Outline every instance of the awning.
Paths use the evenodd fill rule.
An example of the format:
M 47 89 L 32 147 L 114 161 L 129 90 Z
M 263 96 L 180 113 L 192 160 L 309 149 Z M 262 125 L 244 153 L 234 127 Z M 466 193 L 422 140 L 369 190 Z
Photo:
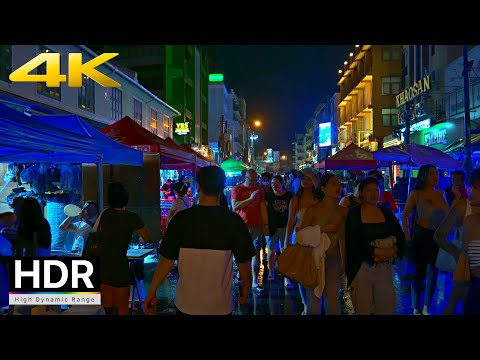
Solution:
M 319 164 L 318 168 L 325 168 L 329 170 L 336 169 L 336 170 L 343 169 L 372 169 L 383 166 L 387 166 L 389 162 L 378 161 L 373 158 L 373 153 L 359 147 L 353 143 L 351 144 Z
M 240 161 L 235 160 L 234 158 L 230 157 L 221 163 L 220 167 L 226 172 L 233 172 L 231 173 L 237 172 L 241 172 L 244 170 L 248 169 L 247 165 Z
M 449 145 L 443 149 L 443 152 L 448 153 L 458 152 L 462 152 L 464 148 L 464 140 L 465 139 L 461 138 Z M 473 147 L 480 149 L 480 134 L 472 134 L 470 138 L 471 138 L 471 143 Z M 475 148 L 474 151 L 476 150 Z
M 152 133 L 141 126 L 129 117 L 127 116 L 122 119 L 102 129 L 101 132 L 113 140 L 124 145 L 132 147 L 148 154 L 160 154 L 161 169 L 188 169 L 193 167 L 195 162 L 194 155 L 186 151 L 174 143 L 174 146 L 165 140 Z
M 123 164 L 140 166 L 142 162 L 142 153 L 115 143 L 75 115 L 43 116 L 28 116 L 5 105 L 0 103 L 0 126 L 2 130 L 0 134 L 0 162 L 6 163 L 19 162 L 85 163 Z
M 389 161 L 401 164 L 408 164 L 412 166 L 419 167 L 425 165 L 432 164 L 443 169 L 453 169 L 461 167 L 461 163 L 442 151 L 434 148 L 416 144 L 402 144 L 397 146 L 393 146 L 373 152 L 375 159 L 382 161 Z

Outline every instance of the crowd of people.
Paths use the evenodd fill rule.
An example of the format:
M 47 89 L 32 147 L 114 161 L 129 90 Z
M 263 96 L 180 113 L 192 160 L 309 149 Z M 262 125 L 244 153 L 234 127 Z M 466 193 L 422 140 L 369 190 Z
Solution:
M 224 194 L 226 175 L 221 168 L 214 166 L 202 167 L 196 175 L 196 198 L 193 206 L 183 199 L 188 190 L 183 180 L 172 186 L 176 197 L 169 216 L 167 229 L 159 248 L 160 259 L 144 302 L 146 314 L 156 314 L 157 289 L 177 263 L 179 275 L 175 298 L 178 315 L 233 314 L 234 284 L 238 284 L 240 304 L 245 304 L 251 291 L 262 294 L 265 282 L 283 281 L 286 289 L 293 292 L 298 288 L 304 306 L 303 315 L 340 315 L 340 289 L 348 290 L 356 315 L 395 315 L 396 295 L 393 280 L 393 269 L 397 259 L 405 258 L 415 267 L 411 290 L 412 315 L 429 315 L 441 263 L 440 249 L 458 265 L 446 270 L 456 274 L 452 292 L 444 313 L 452 315 L 458 302 L 462 303 L 464 314 L 480 314 L 480 240 L 478 234 L 480 219 L 480 169 L 475 169 L 467 180 L 463 171 L 453 171 L 450 185 L 446 190 L 439 189 L 439 173 L 435 165 L 426 165 L 419 168 L 414 188 L 407 197 L 400 221 L 396 215 L 397 205 L 390 192 L 384 191 L 382 173 L 374 169 L 352 183 L 351 191 L 347 193 L 341 179 L 332 173 L 322 175 L 309 168 L 287 175 L 265 173 L 258 175 L 255 169 L 244 170 L 241 182 L 232 189 L 230 204 Z M 143 221 L 136 213 L 126 210 L 129 194 L 121 183 L 111 183 L 108 189 L 108 208 L 101 211 L 95 202 L 87 200 L 77 221 L 68 216 L 60 226 L 60 230 L 74 232 L 73 252 L 81 253 L 89 233 L 96 224 L 102 235 L 101 262 L 101 286 L 102 304 L 107 314 L 127 315 L 131 278 L 126 252 L 133 233 L 137 232 L 143 242 L 151 242 L 151 237 Z M 12 204 L 13 212 L 0 214 L 0 234 L 3 241 L 0 247 L 0 274 L 3 285 L 9 256 L 50 256 L 51 239 L 50 224 L 44 219 L 39 202 L 32 198 L 16 198 Z M 328 246 L 316 255 L 323 260 L 322 287 L 295 286 L 290 279 L 276 272 L 276 262 L 290 246 L 303 244 L 313 234 L 327 240 Z M 1 306 L 8 309 L 8 287 L 3 286 L 0 296 Z M 260 283 L 260 268 L 262 261 L 267 275 Z M 457 269 L 461 263 L 464 268 L 462 277 Z M 233 273 L 235 261 L 238 271 L 237 276 Z
M 102 268 L 100 278 L 102 306 L 107 314 L 115 314 L 124 315 L 128 314 L 129 300 L 132 277 L 127 257 L 127 250 L 134 232 L 138 234 L 142 242 L 151 242 L 152 238 L 142 219 L 137 214 L 126 209 L 129 198 L 129 193 L 121 183 L 115 182 L 108 186 L 108 199 L 109 207 L 105 209 L 99 214 L 98 205 L 92 201 L 86 201 L 77 222 L 73 222 L 74 217 L 68 217 L 60 224 L 60 230 L 74 233 L 74 243 L 69 252 L 81 254 L 88 236 L 97 222 L 98 230 L 101 234 L 100 260 Z M 34 307 L 22 305 L 9 306 L 8 299 L 8 261 L 11 256 L 34 256 L 47 257 L 52 256 L 51 247 L 52 238 L 50 225 L 44 216 L 39 202 L 33 198 L 26 198 L 16 197 L 11 204 L 14 211 L 0 214 L 0 237 L 3 245 L 7 240 L 10 245 L 8 249 L 4 248 L 0 255 L 0 309 L 13 315 L 16 306 L 18 313 L 28 315 Z
M 238 283 L 240 291 L 239 303 L 244 303 L 250 290 L 260 294 L 265 290 L 259 280 L 260 261 L 264 261 L 268 275 L 265 281 L 277 281 L 282 277 L 274 271 L 277 258 L 290 246 L 297 243 L 318 228 L 321 236 L 327 235 L 329 245 L 322 255 L 324 259 L 324 281 L 321 293 L 309 287 L 298 286 L 304 307 L 303 314 L 340 314 L 340 290 L 343 286 L 348 290 L 356 315 L 396 314 L 396 294 L 393 281 L 393 267 L 397 259 L 404 258 L 414 265 L 414 278 L 411 285 L 412 315 L 429 315 L 438 272 L 436 263 L 440 248 L 457 259 L 466 257 L 471 279 L 462 283 L 461 291 L 452 291 L 451 302 L 465 301 L 464 314 L 480 314 L 479 280 L 480 276 L 480 241 L 475 231 L 480 221 L 480 169 L 473 170 L 468 190 L 465 184 L 465 174 L 459 170 L 453 173 L 451 185 L 447 191 L 439 189 L 439 172 L 433 164 L 420 167 L 414 188 L 408 195 L 401 219 L 396 216 L 397 203 L 390 192 L 385 191 L 382 173 L 374 169 L 354 182 L 351 193 L 347 193 L 339 178 L 331 173 L 320 175 L 309 169 L 286 175 L 264 173 L 259 176 L 254 169 L 248 169 L 242 174 L 243 182 L 234 187 L 231 193 L 231 205 L 221 207 L 219 200 L 225 184 L 225 173 L 217 167 L 202 168 L 197 175 L 199 202 L 191 208 L 178 212 L 171 220 L 160 248 L 161 257 L 145 304 L 147 313 L 155 313 L 157 289 L 178 260 L 179 276 L 175 305 L 179 314 L 231 314 L 234 308 L 232 301 L 232 283 Z M 283 277 L 285 287 L 290 290 L 296 289 L 287 277 Z M 239 270 L 236 280 L 232 271 L 233 257 Z M 458 246 L 452 244 L 452 237 L 459 239 Z M 425 283 L 425 296 L 421 297 L 423 280 Z M 269 255 L 262 259 L 262 253 Z

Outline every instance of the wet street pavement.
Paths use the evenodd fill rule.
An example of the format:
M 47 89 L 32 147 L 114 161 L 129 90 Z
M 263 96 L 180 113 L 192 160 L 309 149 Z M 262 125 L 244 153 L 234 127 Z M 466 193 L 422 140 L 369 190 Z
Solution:
M 238 287 L 234 284 L 234 293 L 236 306 L 233 315 L 300 315 L 304 309 L 297 286 L 290 290 L 285 288 L 283 278 L 279 277 L 274 281 L 267 281 L 268 270 L 264 271 L 263 265 L 260 272 L 259 282 L 265 290 L 258 294 L 251 290 L 247 304 L 239 306 L 237 301 Z M 411 267 L 404 261 L 398 261 L 394 268 L 394 282 L 397 293 L 397 315 L 412 315 L 410 285 L 412 277 Z M 174 301 L 178 272 L 176 268 L 170 272 L 167 279 L 160 286 L 157 292 L 158 302 L 157 310 L 159 315 L 175 315 Z M 432 315 L 441 315 L 449 298 L 452 286 L 451 275 L 439 272 L 436 290 L 430 311 Z M 353 315 L 353 309 L 348 295 L 342 289 L 339 294 L 343 315 Z M 151 262 L 145 264 L 145 290 L 147 293 L 157 262 Z M 459 314 L 460 308 L 456 308 Z

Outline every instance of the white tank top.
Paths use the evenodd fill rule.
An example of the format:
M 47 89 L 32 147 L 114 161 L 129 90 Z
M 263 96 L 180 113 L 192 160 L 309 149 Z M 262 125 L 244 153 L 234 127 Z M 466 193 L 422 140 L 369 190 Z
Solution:
M 296 243 L 296 230 L 297 228 L 301 228 L 304 218 L 307 208 L 303 208 L 299 210 L 296 215 L 296 223 L 294 227 L 291 239 L 292 243 L 292 244 Z
M 473 270 L 480 269 L 480 239 L 478 240 L 471 240 L 468 245 L 466 251 L 466 252 L 468 256 L 470 269 Z M 467 206 L 465 216 L 465 218 L 473 213 L 471 207 L 469 199 L 467 202 Z

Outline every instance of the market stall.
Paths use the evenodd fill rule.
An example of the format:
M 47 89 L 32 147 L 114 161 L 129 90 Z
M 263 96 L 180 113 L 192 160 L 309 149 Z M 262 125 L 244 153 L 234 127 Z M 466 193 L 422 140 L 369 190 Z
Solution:
M 34 197 L 44 206 L 46 219 L 50 222 L 52 233 L 52 249 L 65 250 L 65 234 L 59 231 L 58 226 L 65 217 L 63 207 L 69 203 L 79 204 L 87 199 L 94 199 L 85 194 L 85 175 L 82 170 L 82 164 L 91 163 L 96 167 L 93 177 L 95 181 L 95 193 L 103 194 L 103 181 L 96 181 L 96 177 L 103 178 L 103 164 L 127 164 L 131 166 L 140 166 L 142 161 L 142 153 L 114 142 L 84 121 L 76 115 L 42 116 L 28 116 L 0 103 L 0 125 L 4 131 L 0 135 L 0 163 L 4 164 L 1 171 L 4 180 L 0 202 L 3 202 L 4 207 L 8 206 L 15 197 Z M 98 203 L 103 208 L 103 196 L 99 196 Z
M 373 155 L 376 160 L 381 161 L 387 161 L 392 163 L 405 165 L 409 166 L 408 193 L 410 192 L 411 186 L 412 169 L 422 167 L 420 166 L 431 164 L 435 165 L 438 169 L 457 169 L 461 168 L 461 163 L 442 151 L 435 148 L 417 144 L 403 144 L 385 148 L 374 152 Z
M 319 164 L 318 168 L 322 169 L 326 172 L 328 170 L 336 170 L 351 169 L 360 170 L 375 169 L 381 167 L 388 166 L 388 161 L 382 161 L 374 159 L 373 153 L 367 150 L 363 149 L 352 143 L 334 155 L 326 159 L 326 160 Z
M 165 221 L 172 203 L 173 199 L 161 199 L 160 192 L 160 173 L 162 169 L 174 170 L 182 172 L 189 171 L 193 174 L 198 166 L 206 166 L 206 161 L 199 162 L 195 155 L 176 144 L 173 140 L 169 141 L 159 137 L 144 128 L 127 116 L 115 123 L 101 130 L 105 135 L 122 144 L 141 150 L 143 154 L 143 167 L 135 172 L 130 172 L 124 167 L 113 166 L 109 168 L 109 177 L 127 182 L 132 189 L 129 208 L 138 213 L 143 218 L 150 230 L 155 240 L 160 240 L 161 234 L 165 228 Z

